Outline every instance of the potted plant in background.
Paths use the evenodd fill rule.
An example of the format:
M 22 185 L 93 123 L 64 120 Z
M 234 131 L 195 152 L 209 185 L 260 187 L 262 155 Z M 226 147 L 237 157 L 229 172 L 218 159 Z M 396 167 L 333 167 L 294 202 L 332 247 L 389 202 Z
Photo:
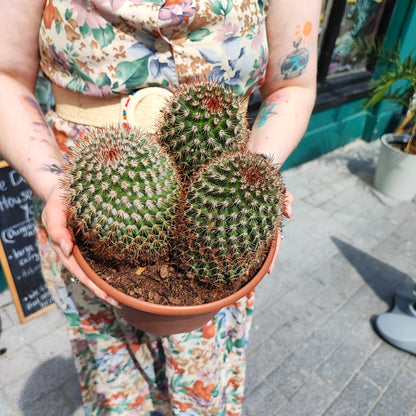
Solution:
M 411 200 L 416 194 L 416 141 L 415 137 L 416 131 L 416 104 L 415 100 L 416 82 L 416 58 L 412 53 L 402 58 L 399 51 L 384 47 L 379 42 L 366 40 L 356 43 L 360 56 L 364 56 L 370 64 L 376 63 L 382 67 L 378 78 L 370 86 L 369 92 L 370 97 L 366 103 L 366 107 L 373 107 L 385 99 L 396 103 L 403 108 L 405 115 L 401 123 L 393 133 L 386 133 L 381 138 L 381 146 L 374 179 L 374 187 L 386 195 L 403 200 Z
M 77 241 L 74 252 L 80 264 L 97 285 L 123 304 L 122 314 L 133 325 L 143 330 L 162 335 L 188 331 L 201 327 L 221 308 L 233 303 L 253 289 L 267 272 L 273 257 L 282 221 L 284 190 L 279 171 L 266 157 L 248 152 L 246 148 L 249 132 L 242 99 L 229 89 L 210 81 L 194 81 L 175 90 L 162 110 L 160 121 L 155 135 L 135 129 L 111 128 L 94 130 L 76 145 L 66 165 L 63 185 L 67 199 L 69 222 Z

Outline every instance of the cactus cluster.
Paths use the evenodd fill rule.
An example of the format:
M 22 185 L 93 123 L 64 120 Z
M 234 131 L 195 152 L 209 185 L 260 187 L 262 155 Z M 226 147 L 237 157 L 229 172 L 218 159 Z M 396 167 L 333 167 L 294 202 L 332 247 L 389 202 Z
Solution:
M 188 274 L 206 282 L 229 282 L 246 276 L 259 265 L 281 225 L 284 189 L 278 169 L 266 157 L 248 152 L 246 148 L 249 132 L 245 114 L 241 111 L 242 99 L 229 88 L 210 81 L 195 81 L 178 88 L 162 113 L 163 118 L 156 134 L 152 137 L 139 131 L 116 128 L 97 129 L 80 140 L 66 166 L 64 183 L 70 218 L 76 232 L 90 244 L 94 242 L 97 247 L 96 251 L 117 259 L 123 259 L 142 265 L 153 261 L 166 254 L 184 266 Z
M 149 262 L 166 253 L 173 235 L 177 210 L 177 202 L 182 192 L 179 178 L 171 160 L 156 143 L 139 131 L 110 128 L 94 130 L 88 134 L 75 146 L 65 169 L 64 186 L 67 190 L 66 197 L 69 209 L 69 220 L 75 231 L 97 252 L 115 259 L 125 259 L 129 261 Z

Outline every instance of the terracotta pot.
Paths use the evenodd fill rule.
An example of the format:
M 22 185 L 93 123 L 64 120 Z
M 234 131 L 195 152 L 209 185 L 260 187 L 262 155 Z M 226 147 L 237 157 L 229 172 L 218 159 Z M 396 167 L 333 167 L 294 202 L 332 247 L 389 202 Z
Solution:
M 159 335 L 169 335 L 177 333 L 189 332 L 195 329 L 201 328 L 204 324 L 214 317 L 220 309 L 234 303 L 241 298 L 249 294 L 262 279 L 265 275 L 273 259 L 274 254 L 276 250 L 276 240 L 274 240 L 270 250 L 264 263 L 256 275 L 243 287 L 233 294 L 225 298 L 205 304 L 192 306 L 176 306 L 162 305 L 146 302 L 126 294 L 116 289 L 106 282 L 91 269 L 89 265 L 80 252 L 78 247 L 74 246 L 73 254 L 83 270 L 95 284 L 115 299 L 122 304 L 121 315 L 130 323 L 135 327 L 147 332 Z

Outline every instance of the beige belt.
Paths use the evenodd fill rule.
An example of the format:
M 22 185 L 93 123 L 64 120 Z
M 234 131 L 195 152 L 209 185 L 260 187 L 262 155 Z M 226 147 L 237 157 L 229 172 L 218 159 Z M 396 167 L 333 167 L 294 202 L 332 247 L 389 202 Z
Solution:
M 151 133 L 155 132 L 161 115 L 161 111 L 172 95 L 172 92 L 165 88 L 157 87 L 150 87 L 141 89 L 130 95 L 113 95 L 105 97 L 101 97 L 89 96 L 75 92 L 54 85 L 52 86 L 56 104 L 55 111 L 60 118 L 76 123 L 97 127 L 104 127 L 112 125 L 140 126 L 141 129 Z
M 161 116 L 161 111 L 173 94 L 169 89 L 158 87 L 149 87 L 138 90 L 130 95 L 113 95 L 105 97 L 101 97 L 89 96 L 62 88 L 53 84 L 52 87 L 55 99 L 55 111 L 59 117 L 65 120 L 80 124 L 98 127 L 104 127 L 112 125 L 131 126 L 139 127 L 143 130 L 152 133 L 156 132 Z M 248 103 L 248 96 L 241 102 L 240 113 L 246 114 Z

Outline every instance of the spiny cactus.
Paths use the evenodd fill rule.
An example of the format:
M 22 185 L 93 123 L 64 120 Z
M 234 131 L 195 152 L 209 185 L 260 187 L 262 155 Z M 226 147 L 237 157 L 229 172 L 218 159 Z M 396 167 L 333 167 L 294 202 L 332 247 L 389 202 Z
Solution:
M 177 203 L 181 194 L 181 187 L 176 170 L 171 160 L 159 146 L 139 131 L 111 128 L 93 130 L 77 143 L 64 170 L 65 174 L 64 184 L 69 213 L 69 220 L 78 234 L 97 252 L 113 258 L 146 263 L 166 253 L 175 227 L 175 217 L 177 213 Z
M 246 146 L 249 133 L 244 102 L 244 98 L 233 92 L 231 88 L 214 81 L 200 80 L 194 80 L 180 86 L 173 91 L 173 95 L 163 112 L 163 120 L 160 126 L 159 141 L 166 147 L 185 176 L 190 176 L 211 159 L 221 154 L 243 150 Z
M 181 254 L 190 267 L 190 272 L 196 278 L 211 282 L 220 281 L 229 282 L 249 275 L 253 268 L 257 268 L 262 257 L 269 250 L 272 238 L 280 231 L 285 190 L 278 169 L 263 156 L 245 152 L 218 157 L 197 174 L 189 190 L 185 215 L 190 236 L 188 251 Z

